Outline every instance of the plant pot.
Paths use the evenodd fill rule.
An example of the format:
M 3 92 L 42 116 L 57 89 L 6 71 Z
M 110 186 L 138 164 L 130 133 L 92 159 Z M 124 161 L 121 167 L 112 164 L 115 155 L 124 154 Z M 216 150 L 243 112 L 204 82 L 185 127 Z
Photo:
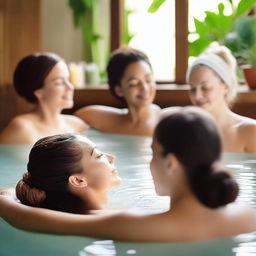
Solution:
M 248 85 L 251 89 L 256 89 L 256 67 L 246 66 L 244 66 L 242 67 L 245 79 Z

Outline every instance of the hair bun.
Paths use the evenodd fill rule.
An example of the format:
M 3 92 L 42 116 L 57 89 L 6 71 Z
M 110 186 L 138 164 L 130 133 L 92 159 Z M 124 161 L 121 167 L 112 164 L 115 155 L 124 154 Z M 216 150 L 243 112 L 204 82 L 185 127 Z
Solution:
M 234 201 L 238 195 L 239 189 L 239 188 L 237 183 L 230 174 L 223 170 L 217 170 L 219 171 L 214 171 L 208 178 L 208 182 L 205 184 L 208 188 L 206 192 L 206 196 L 207 200 L 205 203 L 208 207 L 215 208 L 222 206 L 223 206 Z
M 27 184 L 26 179 L 26 178 L 24 179 L 25 174 L 27 178 L 26 172 L 23 177 L 23 180 L 20 180 L 16 186 L 16 194 L 17 198 L 21 201 L 21 203 L 31 206 L 40 206 L 45 199 L 46 197 L 46 195 L 44 191 L 34 188 L 31 187 Z

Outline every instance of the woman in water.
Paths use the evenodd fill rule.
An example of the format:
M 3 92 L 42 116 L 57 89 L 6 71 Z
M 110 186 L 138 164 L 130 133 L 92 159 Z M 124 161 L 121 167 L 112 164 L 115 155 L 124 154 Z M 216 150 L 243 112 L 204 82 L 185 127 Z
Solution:
M 62 234 L 90 236 L 133 241 L 153 241 L 170 242 L 203 240 L 238 235 L 236 234 L 251 232 L 256 230 L 256 212 L 248 206 L 244 206 L 234 202 L 238 194 L 238 185 L 229 173 L 220 164 L 221 150 L 221 142 L 218 130 L 211 116 L 203 110 L 193 107 L 187 107 L 163 118 L 157 126 L 154 133 L 152 146 L 153 156 L 151 163 L 151 170 L 156 192 L 160 195 L 171 196 L 170 209 L 163 213 L 144 215 L 136 213 L 123 213 L 95 216 L 76 215 L 21 205 L 10 199 L 0 196 L 0 215 L 11 224 L 17 227 L 33 231 Z
M 152 73 L 151 65 L 147 56 L 143 53 L 137 50 L 126 47 L 115 50 L 110 58 L 107 68 L 108 82 L 110 89 L 110 91 L 117 99 L 125 101 L 128 109 L 121 109 L 105 106 L 89 106 L 79 109 L 75 114 L 82 119 L 92 127 L 103 132 L 110 133 L 142 135 L 152 135 L 154 128 L 157 123 L 160 111 L 160 108 L 152 103 L 155 97 L 156 89 L 156 85 Z
M 56 135 L 43 138 L 36 142 L 31 150 L 27 167 L 27 172 L 23 174 L 23 179 L 19 181 L 16 187 L 16 196 L 23 204 L 67 212 L 83 214 L 88 213 L 92 210 L 99 210 L 105 208 L 108 200 L 108 193 L 111 188 L 120 184 L 120 179 L 117 173 L 117 170 L 114 164 L 115 156 L 101 152 L 91 141 L 86 138 L 79 135 L 63 134 L 65 135 Z
M 190 85 L 190 98 L 193 104 L 206 110 L 211 113 L 220 128 L 224 149 L 224 151 L 245 152 L 256 152 L 256 121 L 252 119 L 234 113 L 230 108 L 236 96 L 238 83 L 236 75 L 236 61 L 229 50 L 223 46 L 217 46 L 216 48 L 211 48 L 196 59 L 189 68 L 187 72 L 187 80 Z
M 47 53 L 43 54 L 33 54 L 25 57 L 19 62 L 15 70 L 13 79 L 15 88 L 18 95 L 24 98 L 29 102 L 35 105 L 34 107 L 30 112 L 14 117 L 7 126 L 0 134 L 0 143 L 5 144 L 32 144 L 42 137 L 58 134 L 76 132 L 84 132 L 88 127 L 82 120 L 74 116 L 61 114 L 61 110 L 72 108 L 73 104 L 73 96 L 74 88 L 69 79 L 70 76 L 68 68 L 64 61 L 58 56 L 54 54 Z

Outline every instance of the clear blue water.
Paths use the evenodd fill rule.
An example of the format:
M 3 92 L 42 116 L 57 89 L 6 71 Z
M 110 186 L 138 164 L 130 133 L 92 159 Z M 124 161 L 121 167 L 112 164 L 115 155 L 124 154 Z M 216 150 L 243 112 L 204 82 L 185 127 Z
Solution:
M 167 255 L 220 256 L 232 255 L 241 256 L 256 256 L 256 233 L 246 234 L 237 237 L 213 240 L 204 242 L 182 243 L 133 243 L 112 241 L 100 241 L 97 239 L 85 237 L 65 236 L 42 234 L 28 232 L 16 229 L 0 219 L 0 256 L 29 256 L 33 255 L 42 256 L 75 255 L 80 256 L 99 255 L 131 255 L 156 256 Z M 88 137 L 94 141 L 101 150 L 114 154 L 117 158 L 116 163 L 119 173 L 122 178 L 122 185 L 111 192 L 109 206 L 111 208 L 130 208 L 137 209 L 148 212 L 158 212 L 168 209 L 169 197 L 159 197 L 155 195 L 154 188 L 149 169 L 149 162 L 151 158 L 151 148 L 150 150 L 151 139 L 147 137 L 137 136 L 109 135 L 90 130 Z M 256 154 L 225 153 L 223 157 L 224 163 L 232 170 L 240 185 L 241 190 L 238 201 L 246 202 L 256 207 Z M 13 146 L 0 145 L 0 185 L 5 186 L 14 186 L 21 177 L 26 168 L 26 164 L 30 147 L 23 145 L 11 145 Z

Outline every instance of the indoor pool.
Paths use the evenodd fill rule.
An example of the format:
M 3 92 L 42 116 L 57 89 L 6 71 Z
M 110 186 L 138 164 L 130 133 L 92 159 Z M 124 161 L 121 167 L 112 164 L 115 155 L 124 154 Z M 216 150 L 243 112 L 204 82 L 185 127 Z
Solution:
M 231 238 L 220 239 L 203 242 L 181 243 L 133 243 L 102 240 L 85 237 L 52 235 L 33 233 L 15 229 L 0 218 L 0 256 L 29 256 L 33 255 L 42 256 L 49 256 L 70 255 L 83 256 L 96 255 L 100 256 L 115 255 L 134 255 L 153 256 L 170 255 L 177 256 L 181 255 L 212 256 L 221 256 L 232 255 L 243 256 L 256 256 L 256 233 L 246 234 Z M 100 149 L 117 156 L 116 162 L 122 181 L 122 185 L 111 192 L 110 196 L 109 207 L 115 209 L 122 208 L 126 208 L 149 212 L 159 212 L 168 209 L 169 197 L 159 197 L 155 195 L 154 188 L 149 169 L 149 162 L 151 158 L 151 151 L 150 147 L 151 141 L 150 137 L 136 136 L 108 135 L 93 130 L 89 132 L 88 137 L 94 141 Z M 241 190 L 238 200 L 252 205 L 256 207 L 256 154 L 225 153 L 223 157 L 224 164 L 230 168 L 239 182 Z M 14 186 L 21 177 L 26 168 L 26 164 L 30 147 L 26 145 L 0 145 L 0 185 L 5 186 Z

